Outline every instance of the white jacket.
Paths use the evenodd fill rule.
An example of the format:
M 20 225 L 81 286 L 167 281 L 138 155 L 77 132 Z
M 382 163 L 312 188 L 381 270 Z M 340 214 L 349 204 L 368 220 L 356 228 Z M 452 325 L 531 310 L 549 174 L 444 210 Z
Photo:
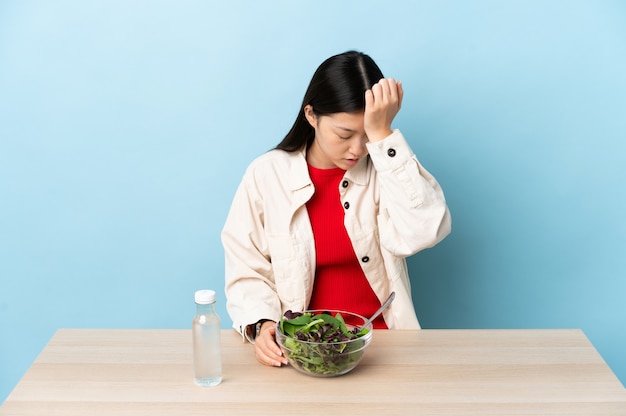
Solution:
M 236 193 L 222 233 L 222 241 L 225 251 L 225 288 L 228 312 L 237 331 L 244 334 L 247 326 L 263 318 L 278 321 L 286 310 L 301 311 L 307 308 L 312 292 L 316 263 L 314 239 L 305 204 L 313 196 L 314 188 L 309 175 L 304 151 L 291 153 L 280 150 L 272 150 L 253 161 L 248 168 Z M 395 300 L 383 315 L 389 329 L 420 328 L 412 301 L 405 258 L 440 242 L 451 231 L 451 220 L 442 190 L 436 180 L 421 165 L 401 133 L 397 130 L 382 141 L 367 144 L 369 157 L 362 158 L 356 166 L 346 172 L 339 188 L 341 201 L 345 208 L 345 226 L 366 277 L 382 303 L 392 291 L 396 292 Z

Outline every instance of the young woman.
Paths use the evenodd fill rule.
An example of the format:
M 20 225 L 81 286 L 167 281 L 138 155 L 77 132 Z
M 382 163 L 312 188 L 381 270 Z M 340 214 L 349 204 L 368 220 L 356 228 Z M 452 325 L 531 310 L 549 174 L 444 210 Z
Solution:
M 393 291 L 397 292 L 394 302 L 374 323 L 375 328 L 420 328 L 412 301 L 405 258 L 438 243 L 450 232 L 451 220 L 442 190 L 433 176 L 423 168 L 399 130 L 392 130 L 392 121 L 400 109 L 403 98 L 402 83 L 385 77 L 371 58 L 359 52 L 350 51 L 329 58 L 316 70 L 306 92 L 297 118 L 290 131 L 277 147 L 253 161 L 248 168 L 236 193 L 222 233 L 225 261 L 227 308 L 235 329 L 253 344 L 258 361 L 267 365 L 279 366 L 287 362 L 275 341 L 275 324 L 286 310 L 335 309 L 353 312 L 368 318 Z

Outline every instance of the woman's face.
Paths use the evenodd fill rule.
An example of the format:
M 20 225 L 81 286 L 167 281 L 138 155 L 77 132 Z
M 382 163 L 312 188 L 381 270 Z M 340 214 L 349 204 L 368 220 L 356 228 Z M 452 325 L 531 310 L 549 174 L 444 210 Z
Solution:
M 368 140 L 364 128 L 364 112 L 350 113 L 337 113 L 319 116 L 314 113 L 311 106 L 307 105 L 304 109 L 305 116 L 315 131 L 314 140 L 307 153 L 307 162 L 314 167 L 321 169 L 328 169 L 337 167 L 347 170 L 355 166 L 359 160 L 367 155 L 367 149 L 365 144 Z

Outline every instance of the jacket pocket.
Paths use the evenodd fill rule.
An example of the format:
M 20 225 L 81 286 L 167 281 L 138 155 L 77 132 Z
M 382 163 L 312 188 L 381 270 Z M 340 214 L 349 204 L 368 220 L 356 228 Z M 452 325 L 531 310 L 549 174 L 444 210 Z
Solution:
M 295 268 L 296 261 L 295 250 L 290 238 L 288 235 L 268 235 L 268 241 L 270 252 L 272 268 L 277 293 L 280 299 L 282 304 L 288 303 L 292 303 L 297 296 L 299 287 L 298 283 L 302 279 L 298 279 L 296 267 Z

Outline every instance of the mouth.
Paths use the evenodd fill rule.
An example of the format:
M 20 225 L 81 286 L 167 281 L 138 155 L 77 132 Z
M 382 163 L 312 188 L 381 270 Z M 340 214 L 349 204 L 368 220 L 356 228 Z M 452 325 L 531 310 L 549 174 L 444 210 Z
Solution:
M 351 165 L 355 165 L 357 164 L 359 160 L 357 157 L 357 159 L 351 158 L 347 158 L 349 159 L 345 159 L 346 163 L 350 164 Z

